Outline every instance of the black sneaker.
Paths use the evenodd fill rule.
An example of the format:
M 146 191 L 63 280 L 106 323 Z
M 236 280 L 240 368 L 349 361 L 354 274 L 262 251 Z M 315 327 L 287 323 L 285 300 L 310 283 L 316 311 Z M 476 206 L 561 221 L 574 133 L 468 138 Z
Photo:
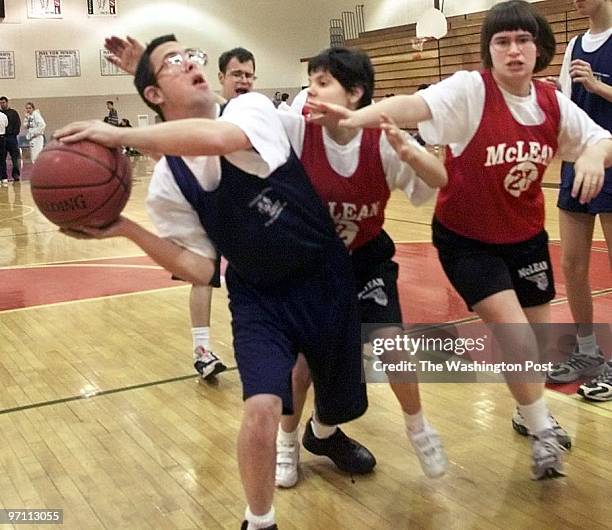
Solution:
M 275 524 L 271 525 L 260 530 L 278 530 L 278 526 Z M 248 521 L 244 520 L 241 526 L 241 530 L 247 530 L 248 526 Z
M 204 349 L 202 346 L 198 346 L 194 352 L 194 367 L 203 379 L 207 380 L 226 370 L 227 368 L 222 362 L 214 353 Z
M 337 428 L 335 433 L 329 437 L 324 439 L 320 439 L 315 436 L 313 432 L 310 419 L 307 423 L 302 441 L 303 447 L 313 454 L 321 456 L 326 456 L 332 460 L 337 467 L 343 471 L 355 474 L 365 474 L 371 472 L 376 464 L 376 460 L 373 454 L 364 446 L 355 440 L 350 438 L 342 432 L 340 428 Z

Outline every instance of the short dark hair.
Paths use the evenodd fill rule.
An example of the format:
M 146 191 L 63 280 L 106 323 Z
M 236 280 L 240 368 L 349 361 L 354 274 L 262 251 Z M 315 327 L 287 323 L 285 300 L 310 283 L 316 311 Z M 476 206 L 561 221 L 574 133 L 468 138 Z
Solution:
M 417 90 L 418 91 L 426 89 L 432 85 L 425 83 L 423 83 L 418 85 Z
M 372 64 L 368 55 L 360 50 L 341 47 L 333 47 L 325 50 L 316 56 L 310 59 L 308 65 L 308 74 L 318 71 L 325 71 L 330 73 L 347 91 L 351 91 L 360 86 L 363 90 L 363 94 L 358 103 L 358 109 L 371 104 L 374 87 L 374 70 Z
M 154 39 L 148 44 L 139 60 L 134 77 L 134 84 L 142 100 L 153 110 L 159 115 L 162 120 L 165 120 L 161 109 L 159 106 L 152 103 L 145 97 L 144 92 L 148 86 L 157 86 L 157 81 L 151 63 L 150 58 L 152 53 L 157 47 L 166 42 L 176 42 L 177 40 L 174 34 L 167 34 Z
M 114 102 L 112 100 L 108 100 L 107 102 L 106 100 L 106 104 L 110 104 L 110 105 L 114 106 Z
M 534 68 L 534 73 L 544 70 L 550 63 L 555 55 L 556 43 L 552 29 L 546 19 L 533 8 L 532 4 L 522 0 L 510 0 L 495 5 L 488 12 L 481 28 L 480 46 L 482 63 L 485 68 L 492 68 L 492 60 L 489 47 L 494 34 L 505 31 L 523 30 L 529 32 L 534 38 L 539 53 Z
M 281 96 L 281 100 L 283 101 L 287 101 L 289 98 L 289 94 L 287 93 L 282 93 Z
M 0 96 L 0 101 L 3 101 L 8 102 L 8 98 L 5 96 Z
M 252 60 L 254 71 L 255 69 L 255 59 L 253 54 L 248 50 L 244 48 L 240 47 L 236 47 L 221 54 L 218 61 L 219 72 L 224 73 L 226 72 L 227 66 L 231 59 L 235 57 L 240 63 L 244 63 Z

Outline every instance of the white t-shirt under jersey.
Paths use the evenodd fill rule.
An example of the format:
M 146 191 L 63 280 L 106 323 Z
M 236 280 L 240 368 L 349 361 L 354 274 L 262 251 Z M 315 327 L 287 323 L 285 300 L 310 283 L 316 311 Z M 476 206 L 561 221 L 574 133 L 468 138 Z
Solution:
M 577 37 L 578 36 L 572 38 L 568 44 L 565 52 L 559 77 L 559 81 L 562 91 L 568 98 L 571 97 L 571 88 L 572 82 L 569 74 L 569 70 L 571 62 L 571 58 Z M 585 52 L 592 53 L 601 47 L 608 39 L 612 34 L 612 28 L 600 33 L 594 34 L 589 30 L 582 36 L 582 47 Z
M 396 153 L 387 140 L 386 135 L 381 133 L 379 145 L 382 164 L 388 186 L 391 191 L 398 189 L 402 189 L 414 205 L 420 205 L 431 197 L 436 192 L 419 178 L 411 166 L 401 161 Z M 362 129 L 349 143 L 342 145 L 337 143 L 323 130 L 323 140 L 328 161 L 335 172 L 344 177 L 349 177 L 354 174 L 358 164 L 362 137 Z M 297 156 L 301 158 L 304 140 L 305 128 L 305 117 L 295 113 L 283 113 L 280 117 L 291 144 Z M 419 149 L 424 150 L 409 134 L 405 133 L 406 140 Z
M 434 145 L 448 145 L 454 156 L 459 156 L 467 146 L 478 129 L 483 113 L 485 98 L 485 87 L 480 71 L 460 71 L 448 78 L 417 93 L 428 103 L 433 119 L 419 124 L 419 132 L 426 143 Z M 560 127 L 558 139 L 559 146 L 556 155 L 563 160 L 574 161 L 581 153 L 585 145 L 591 145 L 612 135 L 594 122 L 591 118 L 560 91 L 555 91 L 560 109 Z M 522 125 L 538 125 L 544 122 L 545 116 L 537 103 L 535 87 L 532 83 L 530 94 L 524 97 L 515 96 L 500 88 L 504 98 L 514 118 Z
M 254 149 L 232 153 L 225 158 L 245 172 L 265 178 L 287 161 L 290 151 L 290 145 L 278 116 L 279 114 L 268 98 L 261 94 L 249 93 L 231 99 L 219 120 L 232 123 L 240 128 L 249 139 Z M 183 195 L 174 178 L 165 158 L 161 158 L 155 167 L 149 188 L 146 204 L 148 212 L 160 237 L 167 238 L 179 245 L 200 255 L 214 259 L 217 254 L 202 225 L 197 213 Z M 220 157 L 216 156 L 196 156 L 183 158 L 204 190 L 211 191 L 217 188 L 221 179 Z

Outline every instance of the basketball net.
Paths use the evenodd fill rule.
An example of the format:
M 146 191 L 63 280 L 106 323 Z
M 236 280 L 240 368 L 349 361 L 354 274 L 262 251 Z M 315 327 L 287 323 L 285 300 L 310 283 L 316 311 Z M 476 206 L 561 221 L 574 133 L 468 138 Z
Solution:
M 433 37 L 414 37 L 411 41 L 411 46 L 415 51 L 422 52 L 425 42 L 426 42 L 433 39 Z

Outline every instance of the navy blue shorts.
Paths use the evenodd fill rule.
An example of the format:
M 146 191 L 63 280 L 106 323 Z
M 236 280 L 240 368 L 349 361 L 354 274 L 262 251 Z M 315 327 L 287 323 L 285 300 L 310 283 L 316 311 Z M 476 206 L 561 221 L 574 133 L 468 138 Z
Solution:
M 391 324 L 402 326 L 402 315 L 397 285 L 399 270 L 399 266 L 392 259 L 395 254 L 395 245 L 387 233 L 383 230 L 378 236 L 353 252 L 351 256 L 357 283 L 357 293 L 359 304 L 360 319 L 362 324 L 369 324 L 362 329 L 366 332 L 362 338 L 363 342 L 368 342 L 373 331 Z
M 582 204 L 576 199 L 571 196 L 571 192 L 574 180 L 573 163 L 563 162 L 561 172 L 561 181 L 557 205 L 560 209 L 572 212 L 596 215 L 600 213 L 612 213 L 612 168 L 608 168 L 605 174 L 604 185 L 601 192 L 587 204 Z
M 434 246 L 437 248 L 440 262 L 449 280 L 471 310 L 475 304 L 492 295 L 505 290 L 514 290 L 522 307 L 533 307 L 550 302 L 555 296 L 553 272 L 548 247 L 548 234 L 544 231 L 528 240 L 514 244 L 491 244 L 468 238 L 451 231 L 434 218 L 432 225 Z
M 225 273 L 230 303 L 235 355 L 243 387 L 243 399 L 260 394 L 271 394 L 281 397 L 284 414 L 293 414 L 291 374 L 298 352 L 303 352 L 309 366 L 314 386 L 317 415 L 323 423 L 332 425 L 353 420 L 363 414 L 367 408 L 366 386 L 362 381 L 362 368 L 360 330 L 354 279 L 349 255 L 338 240 L 338 246 L 331 249 L 320 271 L 273 287 L 259 288 L 243 280 L 230 265 Z

